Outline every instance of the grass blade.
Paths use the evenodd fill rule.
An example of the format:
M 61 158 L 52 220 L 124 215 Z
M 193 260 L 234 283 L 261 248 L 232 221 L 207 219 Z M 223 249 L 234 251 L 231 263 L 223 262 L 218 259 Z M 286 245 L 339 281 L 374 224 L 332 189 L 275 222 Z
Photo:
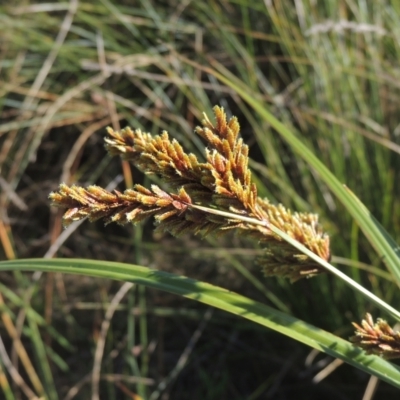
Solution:
M 344 361 L 368 373 L 376 376 L 394 386 L 400 388 L 400 368 L 376 356 L 367 355 L 347 341 L 291 316 L 248 298 L 218 287 L 181 276 L 155 270 L 141 266 L 105 261 L 74 259 L 25 259 L 25 260 L 0 261 L 0 270 L 17 270 L 71 273 L 133 282 L 139 284 L 176 294 L 217 308 L 242 317 L 283 334 L 311 347 Z

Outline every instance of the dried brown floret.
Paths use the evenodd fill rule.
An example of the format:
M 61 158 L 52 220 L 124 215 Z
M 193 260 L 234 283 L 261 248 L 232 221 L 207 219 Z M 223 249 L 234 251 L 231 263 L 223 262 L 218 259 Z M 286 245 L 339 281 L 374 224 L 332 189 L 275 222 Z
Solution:
M 356 329 L 354 336 L 350 337 L 350 341 L 354 343 L 355 345 L 364 349 L 369 354 L 378 355 L 386 359 L 400 358 L 400 332 L 391 328 L 387 322 L 379 318 L 375 324 L 372 317 L 369 313 L 366 313 L 365 318 L 361 321 L 361 326 L 354 322 L 353 325 Z

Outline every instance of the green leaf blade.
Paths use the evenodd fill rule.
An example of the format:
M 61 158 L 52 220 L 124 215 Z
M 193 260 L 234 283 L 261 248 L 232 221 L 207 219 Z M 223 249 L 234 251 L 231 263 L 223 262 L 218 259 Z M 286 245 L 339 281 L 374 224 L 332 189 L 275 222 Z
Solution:
M 283 334 L 306 345 L 342 360 L 368 373 L 376 376 L 394 386 L 400 388 L 400 368 L 376 356 L 368 355 L 345 340 L 340 338 L 291 316 L 248 298 L 222 288 L 188 278 L 154 270 L 140 266 L 104 261 L 73 259 L 25 259 L 27 260 L 0 261 L 0 270 L 15 270 L 54 272 L 77 274 L 128 281 L 176 294 L 220 309 L 235 315 L 242 317 Z

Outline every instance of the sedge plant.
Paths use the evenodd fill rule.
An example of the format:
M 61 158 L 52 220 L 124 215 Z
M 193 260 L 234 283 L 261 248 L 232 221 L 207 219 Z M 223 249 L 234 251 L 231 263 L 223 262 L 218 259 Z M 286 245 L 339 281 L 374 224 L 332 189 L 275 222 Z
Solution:
M 363 200 L 384 225 L 396 232 L 396 182 L 397 178 L 395 158 L 384 147 L 396 151 L 398 82 L 397 53 L 399 48 L 396 31 L 399 21 L 396 2 L 346 2 L 339 7 L 333 2 L 280 2 L 191 2 L 177 20 L 169 18 L 177 12 L 175 2 L 141 2 L 142 7 L 108 1 L 99 2 L 94 6 L 72 1 L 58 5 L 3 7 L 1 28 L 6 42 L 2 71 L 4 78 L 2 139 L 8 137 L 2 151 L 1 174 L 16 189 L 46 130 L 57 127 L 88 122 L 89 127 L 98 130 L 112 122 L 107 118 L 98 121 L 97 107 L 92 100 L 105 97 L 104 87 L 112 88 L 118 108 L 118 118 L 126 118 L 133 127 L 140 122 L 133 116 L 142 114 L 144 110 L 157 129 L 167 127 L 171 131 L 190 132 L 190 124 L 180 125 L 168 117 L 179 115 L 184 99 L 190 100 L 192 110 L 209 110 L 209 78 L 204 84 L 202 71 L 206 70 L 207 78 L 215 77 L 225 87 L 212 81 L 212 92 L 223 98 L 227 90 L 234 89 L 237 105 L 249 117 L 254 116 L 252 131 L 265 136 L 257 140 L 261 149 L 263 139 L 270 150 L 264 154 L 270 170 L 282 179 L 281 186 L 258 187 L 258 194 L 275 195 L 282 186 L 293 209 L 308 210 L 298 201 L 302 196 L 313 210 L 322 199 L 316 194 L 321 186 L 347 209 L 335 222 L 336 229 L 325 225 L 329 233 L 340 232 L 333 239 L 336 253 L 344 254 L 347 245 L 352 248 L 352 259 L 356 260 L 359 245 L 374 265 L 385 264 L 390 272 L 391 286 L 383 286 L 378 280 L 370 281 L 374 290 L 395 293 L 400 282 L 398 247 L 367 210 L 341 182 L 346 182 Z M 65 259 L 45 260 L 19 260 L 0 264 L 0 269 L 19 269 L 92 275 L 132 281 L 195 299 L 251 320 L 355 365 L 396 385 L 397 369 L 383 359 L 359 353 L 346 341 L 260 304 L 199 282 L 136 266 L 98 261 Z M 390 352 L 396 347 L 387 328 L 367 316 L 359 325 L 358 343 L 368 346 L 390 345 Z M 296 154 L 303 181 L 297 200 L 292 202 L 291 182 L 285 175 L 275 137 Z M 166 39 L 168 48 L 176 50 L 172 58 L 162 44 L 160 54 L 154 53 L 154 36 Z M 287 235 L 299 255 L 309 252 L 309 260 L 317 255 Z M 346 223 L 351 214 L 353 231 L 366 235 L 360 244 L 355 233 L 350 240 Z M 342 157 L 343 144 L 349 140 L 352 146 L 351 157 L 345 163 Z M 148 109 L 155 98 L 162 117 L 154 119 Z M 100 32 L 105 41 L 106 61 L 97 62 L 102 51 L 102 40 L 93 32 Z M 65 85 L 60 77 L 63 64 L 67 66 L 70 85 Z M 69 144 L 57 131 L 57 142 L 65 151 Z M 115 77 L 119 70 L 134 73 L 134 78 Z M 235 213 L 225 218 L 242 221 L 248 217 Z M 232 213 L 215 206 L 206 212 Z M 265 228 L 266 222 L 253 218 L 252 224 Z M 158 85 L 155 70 L 165 75 Z M 79 95 L 94 86 L 94 95 Z M 300 126 L 301 140 L 296 137 L 294 126 Z M 135 102 L 129 101 L 134 83 Z M 341 282 L 334 282 L 333 290 L 341 289 Z M 52 98 L 58 100 L 49 108 L 46 103 Z M 27 218 L 37 210 L 30 205 Z M 334 313 L 327 314 L 335 327 Z M 268 224 L 271 232 L 278 229 L 274 224 Z M 317 275 L 310 284 L 322 282 Z M 320 268 L 322 258 L 311 267 Z M 97 179 L 78 177 L 92 183 Z M 175 86 L 177 95 L 171 94 L 171 86 Z M 138 96 L 144 87 L 145 99 Z M 17 120 L 8 120 L 17 111 Z M 25 96 L 25 102 L 19 102 L 19 96 Z M 36 393 L 40 395 L 37 385 L 33 384 Z M 239 227 L 238 232 L 251 233 Z M 61 181 L 70 182 L 64 175 Z M 20 365 L 26 368 L 22 357 Z
M 266 277 L 282 277 L 294 282 L 300 279 L 313 277 L 329 271 L 366 296 L 383 310 L 400 320 L 400 313 L 329 264 L 331 256 L 329 235 L 323 230 L 316 214 L 294 212 L 259 197 L 248 166 L 248 147 L 240 137 L 240 126 L 235 116 L 228 120 L 223 108 L 216 106 L 214 110 L 215 124 L 206 115 L 201 126 L 196 128 L 196 133 L 206 141 L 205 162 L 200 162 L 194 154 L 186 153 L 178 141 L 170 138 L 166 131 L 154 136 L 128 127 L 119 131 L 108 128 L 105 140 L 106 148 L 111 155 L 118 155 L 132 163 L 144 173 L 157 175 L 165 186 L 151 185 L 150 189 L 138 184 L 124 192 L 110 191 L 95 185 L 84 187 L 63 184 L 49 196 L 53 205 L 66 209 L 63 219 L 65 225 L 87 218 L 91 221 L 102 220 L 106 223 L 134 224 L 150 217 L 154 218 L 157 230 L 177 236 L 190 233 L 205 237 L 212 234 L 221 235 L 233 230 L 259 241 L 264 253 L 256 260 Z M 17 269 L 68 272 L 130 281 L 178 294 L 225 310 L 287 335 L 321 351 L 343 360 L 400 388 L 400 369 L 385 360 L 400 357 L 400 334 L 379 318 L 375 324 L 368 313 L 360 325 L 355 323 L 356 332 L 350 339 L 351 343 L 264 305 L 214 286 L 148 268 L 118 263 L 84 260 L 15 260 L 0 263 L 0 269 L 13 268 Z M 355 346 L 360 347 L 366 351 L 357 350 Z
M 149 217 L 154 217 L 157 230 L 178 236 L 188 233 L 198 234 L 204 237 L 211 234 L 223 234 L 233 229 L 260 242 L 265 252 L 257 261 L 266 277 L 279 277 L 288 278 L 293 282 L 329 271 L 334 273 L 400 320 L 400 313 L 370 293 L 329 264 L 330 256 L 329 235 L 321 228 L 317 214 L 292 212 L 281 205 L 275 205 L 259 197 L 248 166 L 248 147 L 240 137 L 240 126 L 235 116 L 228 120 L 223 108 L 216 106 L 214 110 L 216 122 L 212 123 L 206 114 L 201 126 L 196 128 L 196 133 L 206 141 L 206 162 L 199 162 L 194 153 L 187 154 L 177 140 L 171 139 L 166 131 L 156 136 L 128 127 L 118 132 L 108 127 L 105 147 L 111 155 L 118 155 L 131 162 L 145 174 L 155 174 L 168 186 L 167 190 L 153 184 L 150 189 L 138 184 L 122 193 L 116 190 L 111 192 L 94 185 L 85 188 L 75 185 L 61 184 L 59 190 L 49 195 L 53 205 L 67 209 L 63 217 L 65 225 L 86 218 L 93 222 L 102 218 L 107 223 L 115 222 L 120 224 L 137 223 Z M 367 313 L 361 325 L 355 324 L 356 334 L 350 339 L 369 353 L 388 358 L 400 357 L 400 335 L 381 319 L 374 325 L 371 315 Z

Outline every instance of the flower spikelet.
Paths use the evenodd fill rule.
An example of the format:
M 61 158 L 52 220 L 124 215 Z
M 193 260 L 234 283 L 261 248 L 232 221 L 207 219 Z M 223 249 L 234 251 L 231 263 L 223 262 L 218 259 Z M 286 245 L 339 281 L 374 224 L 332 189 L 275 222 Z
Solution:
M 210 166 L 210 170 L 214 179 L 215 191 L 214 201 L 221 207 L 224 203 L 229 204 L 229 200 L 237 199 L 237 202 L 231 202 L 229 209 L 232 211 L 246 211 L 253 216 L 257 216 L 256 204 L 257 194 L 257 190 L 255 185 L 251 180 L 251 172 L 248 167 L 248 155 L 249 151 L 248 147 L 239 136 L 240 127 L 236 117 L 232 117 L 228 122 L 223 108 L 216 106 L 214 110 L 216 121 L 214 125 L 205 114 L 201 127 L 197 127 L 195 132 L 207 141 L 208 147 L 206 151 L 207 160 Z
M 58 191 L 49 195 L 52 205 L 68 209 L 63 216 L 64 225 L 67 226 L 74 221 L 78 221 L 87 217 L 92 222 L 103 218 L 106 223 L 115 222 L 122 224 L 139 222 L 153 215 L 157 225 L 157 230 L 168 232 L 178 237 L 184 233 L 190 233 L 206 235 L 217 230 L 225 230 L 238 225 L 237 221 L 213 215 L 190 207 L 192 200 L 183 187 L 176 193 L 167 193 L 156 185 L 152 185 L 150 190 L 138 184 L 132 189 L 127 189 L 122 193 L 118 191 L 109 192 L 102 188 L 94 185 L 84 188 L 75 185 L 71 186 L 61 184 Z
M 105 146 L 111 155 L 120 155 L 124 158 L 132 162 L 138 169 L 147 174 L 158 174 L 163 180 L 174 188 L 178 188 L 184 185 L 188 185 L 195 186 L 199 191 L 201 188 L 201 181 L 204 175 L 209 175 L 208 169 L 206 165 L 198 162 L 197 157 L 193 154 L 187 154 L 175 139 L 170 140 L 168 133 L 165 131 L 160 135 L 153 136 L 148 133 L 144 133 L 139 129 L 132 131 L 129 127 L 117 132 L 108 127 L 107 131 L 108 135 L 105 139 Z
M 354 343 L 357 346 L 365 350 L 367 354 L 371 354 L 378 355 L 386 359 L 400 358 L 400 332 L 391 328 L 387 322 L 379 318 L 375 324 L 372 317 L 369 313 L 366 313 L 365 318 L 361 321 L 361 326 L 354 322 L 353 325 L 356 329 L 354 336 L 350 337 L 350 341 Z
M 115 132 L 112 128 L 108 127 L 107 132 L 109 136 L 104 139 L 106 143 L 105 147 L 111 155 L 121 155 L 124 159 L 133 161 L 137 159 L 140 154 L 135 146 L 135 142 L 139 140 L 139 137 L 143 135 L 149 139 L 152 136 L 148 134 L 142 134 L 140 130 L 137 130 L 136 133 L 132 131 L 130 127 L 126 127 L 120 131 Z
M 257 204 L 264 213 L 264 217 L 273 225 L 286 233 L 294 239 L 301 243 L 315 254 L 328 261 L 330 258 L 330 242 L 329 237 L 322 229 L 318 221 L 318 214 L 292 212 L 281 205 L 272 205 L 268 200 L 257 198 Z M 263 271 L 266 276 L 280 276 L 288 278 L 293 282 L 304 277 L 310 277 L 318 274 L 324 272 L 324 269 L 318 264 L 302 253 L 298 252 L 290 245 L 278 236 L 272 233 L 269 235 L 264 235 L 258 239 L 264 244 L 265 248 L 264 255 L 258 258 L 258 264 L 262 267 Z

